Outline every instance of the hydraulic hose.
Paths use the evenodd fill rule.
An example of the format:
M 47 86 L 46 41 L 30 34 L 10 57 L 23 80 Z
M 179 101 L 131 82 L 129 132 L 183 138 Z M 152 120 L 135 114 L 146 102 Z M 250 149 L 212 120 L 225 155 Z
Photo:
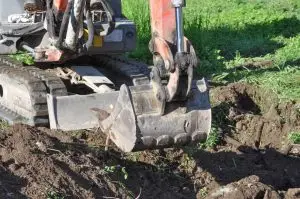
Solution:
M 54 19 L 51 3 L 51 0 L 47 0 L 46 2 L 47 12 L 47 30 L 49 34 L 50 38 L 54 39 L 55 38 L 55 34 Z
M 56 43 L 56 47 L 60 49 L 61 48 L 62 48 L 63 39 L 65 38 L 66 33 L 68 26 L 69 21 L 71 13 L 71 10 L 73 6 L 74 2 L 74 0 L 69 0 L 67 6 L 67 7 L 64 14 L 60 29 L 59 36 L 59 37 Z

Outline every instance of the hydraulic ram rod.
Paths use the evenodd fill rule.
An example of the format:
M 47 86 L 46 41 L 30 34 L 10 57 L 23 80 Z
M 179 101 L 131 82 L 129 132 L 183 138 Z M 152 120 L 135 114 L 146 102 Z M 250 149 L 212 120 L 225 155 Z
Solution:
M 177 52 L 180 53 L 184 52 L 184 35 L 183 18 L 183 9 L 182 9 L 185 4 L 184 0 L 172 0 L 172 3 L 175 8 L 176 23 L 176 27 L 177 43 Z

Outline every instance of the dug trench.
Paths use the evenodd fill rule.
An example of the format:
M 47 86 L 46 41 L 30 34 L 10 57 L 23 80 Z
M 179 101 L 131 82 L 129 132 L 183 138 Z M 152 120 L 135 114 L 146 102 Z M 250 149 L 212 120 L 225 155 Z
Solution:
M 44 128 L 36 128 L 20 125 L 4 128 L 0 134 L 0 198 L 31 198 L 36 199 L 45 198 L 49 199 L 74 198 L 196 198 L 215 198 L 238 199 L 255 198 L 259 199 L 284 198 L 299 198 L 300 176 L 300 169 L 299 149 L 290 143 L 287 137 L 290 132 L 300 130 L 299 104 L 292 102 L 280 102 L 270 92 L 248 84 L 238 83 L 221 87 L 213 88 L 211 92 L 211 99 L 213 107 L 214 126 L 222 139 L 218 145 L 211 149 L 200 149 L 198 145 L 189 146 L 179 149 L 169 149 L 157 151 L 148 151 L 126 154 L 121 154 L 113 145 L 108 153 L 104 152 L 105 137 L 98 131 L 87 131 L 66 133 L 54 131 Z

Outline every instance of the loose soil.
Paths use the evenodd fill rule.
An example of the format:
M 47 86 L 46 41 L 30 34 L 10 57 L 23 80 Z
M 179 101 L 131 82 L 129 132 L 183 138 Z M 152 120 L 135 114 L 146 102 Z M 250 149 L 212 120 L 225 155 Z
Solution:
M 185 147 L 181 149 L 170 149 L 123 154 L 113 147 L 108 152 L 104 152 L 105 137 L 98 131 L 86 131 L 67 133 L 54 131 L 44 128 L 37 128 L 21 125 L 17 125 L 3 129 L 0 135 L 0 198 L 29 198 L 38 199 L 85 198 L 190 198 L 244 199 L 253 198 L 261 199 L 284 198 L 300 198 L 300 167 L 299 150 L 288 141 L 287 135 L 291 132 L 300 130 L 300 105 L 295 102 L 280 102 L 269 92 L 251 85 L 241 83 L 238 83 L 212 89 L 211 95 L 213 106 L 214 121 L 220 126 L 219 132 L 222 139 L 221 143 L 213 149 L 201 150 L 197 145 Z

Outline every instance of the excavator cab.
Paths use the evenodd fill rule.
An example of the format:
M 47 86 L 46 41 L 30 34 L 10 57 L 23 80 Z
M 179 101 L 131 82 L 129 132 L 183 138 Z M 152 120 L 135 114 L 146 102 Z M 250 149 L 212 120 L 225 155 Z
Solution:
M 152 38 L 149 44 L 149 49 L 153 56 L 153 67 L 127 58 L 121 54 L 132 51 L 135 47 L 137 37 L 135 24 L 122 15 L 121 0 L 28 0 L 22 1 L 14 0 L 9 9 L 4 12 L 8 5 L 1 1 L 0 8 L 1 17 L 0 32 L 0 59 L 2 66 L 0 70 L 0 116 L 12 123 L 20 122 L 32 125 L 47 125 L 54 129 L 58 129 L 67 131 L 99 127 L 119 148 L 125 152 L 178 146 L 205 140 L 210 131 L 211 125 L 211 112 L 207 82 L 203 79 L 199 80 L 194 80 L 194 68 L 198 66 L 198 59 L 191 43 L 184 35 L 183 22 L 183 8 L 185 4 L 185 0 L 149 0 L 151 16 Z M 22 66 L 14 61 L 8 54 L 16 53 L 20 50 L 27 51 L 33 58 L 36 63 L 32 66 Z M 89 56 L 93 64 L 73 64 L 72 60 L 84 57 Z M 84 85 L 90 92 L 82 92 L 83 88 L 77 85 Z M 110 75 L 106 75 L 102 68 L 111 71 Z M 125 75 L 126 81 L 120 80 Z

